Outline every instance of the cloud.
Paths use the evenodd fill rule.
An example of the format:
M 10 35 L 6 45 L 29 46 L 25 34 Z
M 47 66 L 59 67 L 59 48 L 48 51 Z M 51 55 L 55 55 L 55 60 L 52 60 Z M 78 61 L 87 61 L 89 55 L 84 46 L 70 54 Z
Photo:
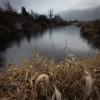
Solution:
M 54 9 L 55 13 L 56 12 L 64 10 L 77 9 L 86 9 L 95 7 L 100 6 L 100 0 L 9 0 L 10 1 L 14 8 L 19 10 L 19 8 L 20 10 L 22 6 L 25 6 L 28 10 L 32 10 L 31 9 L 40 13 L 44 13 L 48 11 L 50 8 Z M 9 1 L 7 0 L 0 0 L 0 4 L 2 4 L 2 2 L 4 2 Z
M 97 6 L 100 6 L 100 0 L 74 0 L 74 2 L 72 8 L 78 9 L 82 9 L 93 8 Z

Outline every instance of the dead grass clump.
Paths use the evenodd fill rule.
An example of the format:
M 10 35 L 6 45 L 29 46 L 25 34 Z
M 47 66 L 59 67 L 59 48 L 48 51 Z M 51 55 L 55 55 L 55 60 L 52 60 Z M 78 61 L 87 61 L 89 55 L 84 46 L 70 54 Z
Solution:
M 83 67 L 86 66 L 72 59 L 67 58 L 62 62 L 58 64 L 53 61 L 55 60 L 49 60 L 45 58 L 41 57 L 38 56 L 30 62 L 28 61 L 23 62 L 22 64 L 18 66 L 14 65 L 9 65 L 9 67 L 6 71 L 1 74 L 0 79 L 0 100 L 91 100 L 99 100 L 99 89 L 95 84 L 94 80 L 95 80 L 91 72 L 87 68 Z M 96 68 L 92 69 L 95 70 L 95 69 Z M 96 91 L 95 93 L 93 92 Z

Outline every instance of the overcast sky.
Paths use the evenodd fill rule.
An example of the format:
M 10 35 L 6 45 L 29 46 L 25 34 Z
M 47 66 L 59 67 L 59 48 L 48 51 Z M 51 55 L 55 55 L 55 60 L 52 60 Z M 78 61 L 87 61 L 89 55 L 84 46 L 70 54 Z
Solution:
M 53 12 L 58 12 L 66 10 L 78 9 L 82 9 L 82 10 L 90 8 L 92 8 L 100 6 L 100 0 L 9 0 L 13 6 L 14 8 L 19 10 L 21 7 L 21 6 L 25 6 L 27 9 L 28 10 L 30 11 L 32 8 L 32 10 L 37 12 L 40 13 L 46 13 L 50 10 L 48 9 L 52 9 L 55 11 Z M 1 6 L 2 2 L 9 1 L 7 0 L 0 0 L 0 4 Z

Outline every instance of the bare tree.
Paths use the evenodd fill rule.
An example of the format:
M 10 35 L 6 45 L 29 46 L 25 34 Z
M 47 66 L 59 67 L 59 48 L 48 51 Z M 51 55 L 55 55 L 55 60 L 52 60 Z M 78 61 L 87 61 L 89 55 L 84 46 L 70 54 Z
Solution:
M 49 16 L 50 22 L 52 20 L 53 14 L 53 10 L 51 8 L 49 12 Z

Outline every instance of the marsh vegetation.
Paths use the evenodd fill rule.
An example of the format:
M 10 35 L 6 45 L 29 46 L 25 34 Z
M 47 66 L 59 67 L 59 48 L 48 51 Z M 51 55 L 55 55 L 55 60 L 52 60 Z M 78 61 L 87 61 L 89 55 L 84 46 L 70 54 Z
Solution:
M 99 54 L 93 58 L 83 59 L 85 60 L 79 60 L 75 58 L 75 57 L 71 55 L 69 56 L 63 61 L 59 63 L 56 63 L 53 59 L 49 60 L 43 57 L 38 56 L 38 55 L 35 57 L 30 61 L 27 60 L 22 63 L 19 65 L 9 65 L 7 70 L 4 72 L 0 74 L 0 99 L 3 100 L 92 100 L 100 100 L 100 76 L 100 60 L 99 62 L 100 57 Z

